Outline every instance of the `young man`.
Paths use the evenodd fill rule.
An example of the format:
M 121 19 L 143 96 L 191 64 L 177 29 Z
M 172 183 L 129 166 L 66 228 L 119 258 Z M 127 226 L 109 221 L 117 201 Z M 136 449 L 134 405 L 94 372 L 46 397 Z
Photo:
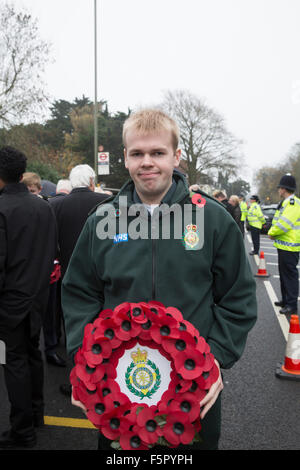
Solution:
M 278 252 L 278 261 L 280 280 L 282 299 L 274 304 L 281 306 L 280 313 L 285 314 L 297 314 L 297 309 L 299 290 L 299 276 L 297 266 L 299 260 L 300 242 L 300 200 L 294 194 L 296 187 L 296 179 L 291 175 L 284 175 L 281 179 L 278 186 L 278 191 L 279 195 L 282 200 L 273 218 L 272 225 L 268 233 L 269 237 L 273 240 Z
M 20 181 L 26 169 L 26 158 L 23 153 L 10 147 L 2 147 L 0 151 L 0 310 L 0 339 L 6 344 L 6 362 L 4 366 L 4 376 L 9 400 L 11 405 L 10 416 L 11 428 L 0 437 L 0 448 L 9 448 L 22 446 L 31 447 L 36 443 L 36 427 L 43 423 L 44 404 L 43 395 L 43 362 L 39 346 L 41 318 L 47 305 L 50 278 L 56 253 L 57 243 L 55 218 L 48 203 L 42 199 L 30 193 L 25 184 Z
M 113 209 L 111 219 L 128 215 L 128 232 L 119 244 L 111 238 L 101 238 L 99 230 L 103 217 L 97 210 L 90 215 L 78 241 L 64 279 L 62 292 L 68 350 L 71 355 L 81 346 L 85 324 L 95 319 L 102 308 L 114 308 L 122 302 L 159 301 L 165 305 L 177 307 L 208 342 L 219 366 L 229 369 L 241 355 L 245 345 L 247 335 L 256 320 L 256 308 L 255 285 L 245 252 L 241 233 L 234 221 L 223 206 L 205 195 L 206 203 L 201 208 L 192 203 L 185 178 L 177 170 L 182 152 L 178 149 L 179 133 L 176 123 L 165 114 L 157 110 L 143 110 L 130 116 L 124 125 L 123 133 L 125 165 L 131 178 L 121 189 L 117 196 L 110 198 L 109 204 Z M 151 213 L 155 214 L 162 204 L 168 207 L 178 204 L 183 210 L 190 209 L 194 221 L 196 215 L 202 213 L 201 225 L 193 225 L 198 239 L 203 239 L 203 244 L 182 242 L 187 228 L 181 220 L 181 236 L 177 238 L 170 229 L 170 238 L 130 237 L 130 224 L 137 220 L 138 214 L 130 215 L 135 203 L 147 207 L 142 226 L 151 227 Z M 223 387 L 221 375 L 201 403 L 202 428 L 200 449 L 217 449 L 220 432 L 220 393 Z M 109 450 L 109 441 L 104 438 L 100 440 L 100 448 Z M 161 227 L 164 221 L 162 215 L 158 220 Z M 83 407 L 81 403 L 73 401 L 75 405 Z

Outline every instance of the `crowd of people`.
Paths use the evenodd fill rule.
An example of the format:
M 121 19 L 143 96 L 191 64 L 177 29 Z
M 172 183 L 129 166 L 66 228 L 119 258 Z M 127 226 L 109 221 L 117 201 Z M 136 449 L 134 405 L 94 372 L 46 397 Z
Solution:
M 246 201 L 244 195 L 232 195 L 228 198 L 225 190 L 214 190 L 212 194 L 213 198 L 220 202 L 223 205 L 233 218 L 238 226 L 244 237 L 245 227 L 245 221 L 247 217 L 248 211 L 248 206 Z M 201 188 L 197 185 L 191 185 L 189 189 L 193 192 L 198 192 Z
M 60 334 L 65 334 L 67 354 L 72 358 L 82 343 L 84 327 L 104 309 L 113 309 L 122 302 L 137 302 L 153 300 L 179 309 L 208 342 L 219 374 L 200 403 L 202 426 L 200 433 L 201 442 L 187 448 L 210 450 L 218 448 L 221 424 L 221 394 L 223 387 L 221 369 L 231 367 L 242 356 L 248 333 L 255 323 L 257 314 L 255 283 L 245 251 L 243 238 L 244 222 L 252 208 L 234 194 L 228 200 L 223 191 L 218 191 L 211 196 L 202 193 L 199 188 L 189 188 L 185 177 L 178 170 L 181 153 L 179 147 L 179 130 L 175 121 L 160 110 L 142 110 L 131 115 L 125 122 L 123 130 L 124 159 L 130 178 L 117 196 L 112 197 L 95 187 L 95 172 L 89 165 L 77 165 L 71 171 L 68 179 L 58 181 L 56 193 L 48 197 L 43 194 L 43 185 L 38 175 L 26 171 L 26 156 L 19 150 L 9 147 L 0 148 L 0 338 L 6 345 L 6 361 L 4 365 L 4 376 L 10 404 L 10 429 L 0 437 L 0 448 L 36 445 L 36 428 L 43 424 L 44 411 L 43 378 L 43 358 L 40 348 L 41 328 L 43 332 L 46 361 L 55 366 L 65 366 L 65 360 L 56 353 Z M 143 204 L 152 217 L 152 208 L 164 203 L 170 206 L 176 201 L 190 206 L 192 216 L 196 218 L 197 211 L 204 211 L 204 246 L 194 242 L 199 236 L 200 227 L 193 224 L 193 243 L 183 243 L 182 239 L 132 239 L 122 236 L 122 247 L 110 239 L 98 239 L 96 226 L 103 217 L 94 209 L 105 201 L 112 208 L 116 218 L 120 212 L 120 196 L 127 197 L 128 210 L 135 204 Z M 70 384 L 65 385 L 64 393 L 72 396 L 72 403 L 86 411 L 84 405 L 73 397 Z M 110 442 L 99 433 L 98 449 L 110 449 Z M 199 206 L 191 196 L 191 190 L 200 192 L 203 202 Z
M 109 197 L 103 190 L 95 191 L 95 172 L 89 165 L 77 165 L 71 171 L 68 179 L 59 180 L 56 186 L 56 193 L 45 197 L 42 181 L 38 174 L 26 171 L 26 157 L 22 152 L 10 147 L 3 147 L 0 152 L 0 188 L 1 192 L 0 225 L 0 338 L 6 345 L 6 359 L 4 374 L 8 395 L 11 405 L 10 421 L 11 429 L 0 438 L 0 448 L 16 445 L 33 446 L 36 441 L 35 428 L 43 424 L 44 411 L 43 384 L 43 357 L 40 351 L 40 333 L 42 328 L 45 359 L 50 364 L 61 367 L 66 365 L 65 359 L 56 354 L 60 338 L 64 336 L 63 317 L 61 303 L 61 282 L 78 237 L 91 209 Z

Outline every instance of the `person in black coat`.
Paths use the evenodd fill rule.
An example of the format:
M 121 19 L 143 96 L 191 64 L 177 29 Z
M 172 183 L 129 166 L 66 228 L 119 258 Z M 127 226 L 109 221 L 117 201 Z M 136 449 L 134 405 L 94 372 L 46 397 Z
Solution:
M 61 266 L 61 276 L 63 277 L 66 271 L 69 261 L 78 238 L 90 212 L 96 205 L 108 198 L 107 194 L 94 192 L 95 188 L 95 174 L 93 169 L 89 165 L 83 164 L 74 167 L 71 171 L 69 177 L 71 183 L 72 189 L 69 194 L 54 201 L 48 200 L 52 206 L 56 217 L 58 232 L 59 258 Z
M 39 346 L 42 314 L 47 305 L 49 284 L 57 247 L 57 239 L 55 219 L 52 209 L 46 201 L 31 194 L 24 183 L 19 182 L 26 169 L 26 156 L 21 152 L 10 147 L 2 147 L 0 151 L 0 310 L 0 340 L 4 341 L 6 348 L 6 362 L 4 366 L 4 376 L 11 408 L 10 413 L 10 422 L 11 428 L 0 437 L 0 448 L 9 448 L 18 446 L 30 447 L 36 445 L 36 436 L 35 427 L 43 423 L 44 404 L 43 393 L 43 362 Z
M 241 214 L 239 198 L 237 195 L 231 195 L 228 202 L 233 208 L 233 214 L 232 214 L 234 219 L 241 231 L 242 234 L 243 232 L 243 228 L 241 220 Z
M 69 177 L 72 188 L 71 192 L 64 197 L 49 199 L 50 206 L 52 205 L 56 218 L 58 233 L 59 257 L 61 268 L 61 281 L 62 281 L 75 246 L 90 211 L 96 206 L 109 197 L 107 194 L 95 192 L 95 172 L 88 164 L 82 164 L 74 167 L 71 171 Z M 71 396 L 71 388 L 70 384 L 62 384 L 59 389 L 64 395 Z

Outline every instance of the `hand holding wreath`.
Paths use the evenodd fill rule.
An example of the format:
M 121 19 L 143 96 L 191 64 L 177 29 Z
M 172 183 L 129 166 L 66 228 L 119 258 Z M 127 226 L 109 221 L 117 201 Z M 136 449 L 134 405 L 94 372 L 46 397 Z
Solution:
M 147 303 L 124 303 L 112 310 L 103 310 L 92 324 L 88 324 L 85 329 L 83 344 L 75 355 L 75 366 L 69 375 L 73 388 L 72 404 L 82 408 L 88 418 L 103 435 L 112 441 L 115 448 L 134 450 L 146 450 L 157 444 L 176 447 L 180 444 L 190 444 L 199 440 L 201 421 L 215 401 L 223 386 L 218 364 L 211 353 L 209 346 L 192 324 L 185 320 L 179 310 L 154 301 Z M 200 406 L 204 407 L 200 412 Z

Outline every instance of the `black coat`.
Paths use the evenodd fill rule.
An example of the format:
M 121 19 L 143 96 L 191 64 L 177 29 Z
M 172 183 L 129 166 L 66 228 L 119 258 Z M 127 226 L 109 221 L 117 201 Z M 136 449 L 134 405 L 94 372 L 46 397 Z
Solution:
M 49 202 L 52 206 L 56 217 L 58 232 L 59 256 L 61 267 L 62 278 L 66 271 L 69 261 L 78 238 L 90 212 L 96 205 L 108 198 L 107 194 L 93 192 L 88 187 L 81 187 L 79 188 L 75 188 L 66 196 L 57 198 L 49 199 Z
M 36 331 L 41 325 L 41 318 L 42 310 L 47 304 L 50 279 L 57 247 L 57 238 L 55 217 L 49 204 L 41 198 L 31 194 L 23 183 L 7 184 L 0 194 L 0 330 L 13 329 L 30 314 L 31 329 Z

